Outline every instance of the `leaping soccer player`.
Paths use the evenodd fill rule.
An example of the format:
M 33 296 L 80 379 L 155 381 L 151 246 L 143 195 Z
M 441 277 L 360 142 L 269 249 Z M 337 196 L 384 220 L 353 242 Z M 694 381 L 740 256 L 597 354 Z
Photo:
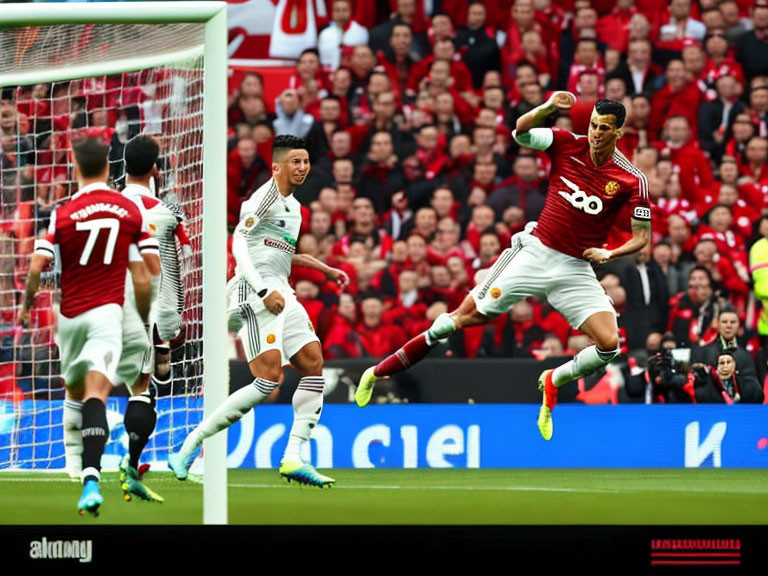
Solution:
M 651 214 L 646 177 L 615 146 L 620 137 L 627 112 L 621 103 L 603 99 L 597 101 L 592 113 L 587 136 L 544 126 L 547 117 L 557 112 L 570 110 L 576 101 L 574 94 L 561 91 L 554 93 L 547 102 L 518 118 L 513 136 L 520 145 L 538 150 L 548 150 L 552 164 L 546 201 L 538 222 L 529 223 L 524 231 L 513 236 L 510 247 L 502 252 L 482 283 L 476 286 L 454 312 L 441 314 L 427 331 L 412 339 L 396 352 L 363 373 L 355 395 L 356 403 L 363 407 L 370 401 L 376 380 L 397 374 L 424 358 L 437 342 L 466 327 L 489 323 L 520 300 L 529 297 L 546 298 L 573 326 L 591 337 L 595 344 L 584 349 L 571 360 L 553 370 L 546 370 L 539 376 L 539 388 L 544 393 L 538 419 L 539 431 L 546 441 L 553 436 L 552 411 L 556 405 L 558 386 L 592 373 L 620 355 L 616 313 L 609 298 L 598 281 L 592 267 L 641 250 L 651 238 Z M 609 231 L 628 203 L 631 209 L 631 237 L 621 246 L 603 248 Z

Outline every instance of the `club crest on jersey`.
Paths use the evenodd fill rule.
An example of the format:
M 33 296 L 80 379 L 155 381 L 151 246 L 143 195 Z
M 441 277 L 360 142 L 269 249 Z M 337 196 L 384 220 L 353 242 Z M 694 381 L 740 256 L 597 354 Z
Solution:
M 501 291 L 499 287 L 494 287 L 490 290 L 490 294 L 492 298 L 497 299 L 501 296 Z
M 267 343 L 269 344 L 273 344 L 276 340 L 276 336 L 273 334 L 269 334 L 266 338 Z
M 603 204 L 601 198 L 597 196 L 591 196 L 579 188 L 578 185 L 560 175 L 561 179 L 572 192 L 560 191 L 557 192 L 575 208 L 581 210 L 590 215 L 595 215 L 600 213 L 603 208 Z
M 249 217 L 245 219 L 244 226 L 247 228 L 252 228 L 255 222 L 254 218 L 249 216 Z
M 619 186 L 618 182 L 611 180 L 606 184 L 605 188 L 605 192 L 607 196 L 611 197 L 615 195 L 619 190 L 620 186 Z

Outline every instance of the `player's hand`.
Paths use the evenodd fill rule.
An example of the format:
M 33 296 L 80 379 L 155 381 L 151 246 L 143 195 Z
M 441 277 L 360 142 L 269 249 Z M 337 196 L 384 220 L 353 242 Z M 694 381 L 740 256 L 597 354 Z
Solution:
M 567 111 L 572 108 L 576 101 L 575 95 L 567 91 L 555 91 L 550 97 L 548 101 L 548 105 L 556 109 L 556 110 Z
M 30 311 L 24 307 L 22 307 L 17 315 L 16 324 L 25 327 L 25 328 L 29 326 L 30 316 Z
M 583 253 L 583 258 L 584 258 L 591 262 L 601 264 L 609 261 L 613 253 L 609 250 L 601 248 L 587 248 Z
M 349 285 L 350 280 L 346 272 L 340 269 L 335 268 L 331 268 L 326 275 L 327 280 L 335 281 L 342 289 Z
M 285 307 L 285 300 L 279 292 L 275 290 L 266 296 L 263 300 L 265 306 L 269 312 L 275 315 L 279 315 Z

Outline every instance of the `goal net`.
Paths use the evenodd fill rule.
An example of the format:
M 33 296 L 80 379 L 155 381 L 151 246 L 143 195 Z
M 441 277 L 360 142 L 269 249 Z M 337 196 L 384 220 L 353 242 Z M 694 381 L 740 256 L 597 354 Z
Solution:
M 172 342 L 172 384 L 158 387 L 156 431 L 143 454 L 142 462 L 165 463 L 169 449 L 177 445 L 202 417 L 202 319 L 203 143 L 204 23 L 171 23 L 163 24 L 63 24 L 0 29 L 0 365 L 0 469 L 64 469 L 62 417 L 64 392 L 55 327 L 59 304 L 59 274 L 55 268 L 45 273 L 27 329 L 15 324 L 35 238 L 43 235 L 49 224 L 52 209 L 77 191 L 71 152 L 73 136 L 84 129 L 110 143 L 110 180 L 120 190 L 124 184 L 123 148 L 129 139 L 139 133 L 154 134 L 162 144 L 155 190 L 160 199 L 182 211 L 194 254 L 182 267 L 185 287 L 181 336 Z M 125 387 L 117 387 L 107 405 L 110 435 L 102 463 L 104 469 L 116 468 L 129 443 L 122 422 L 128 398 Z

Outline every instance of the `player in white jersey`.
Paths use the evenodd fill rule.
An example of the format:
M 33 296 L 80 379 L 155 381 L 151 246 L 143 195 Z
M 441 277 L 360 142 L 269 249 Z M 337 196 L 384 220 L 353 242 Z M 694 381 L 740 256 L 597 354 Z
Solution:
M 195 453 L 204 440 L 237 421 L 254 406 L 264 401 L 278 384 L 282 366 L 290 363 L 299 373 L 301 378 L 293 397 L 294 421 L 279 472 L 286 480 L 324 487 L 334 483 L 333 479 L 318 473 L 313 466 L 300 460 L 300 449 L 319 419 L 323 403 L 322 350 L 307 313 L 297 300 L 288 281 L 292 263 L 323 271 L 328 278 L 345 285 L 350 280 L 343 271 L 330 267 L 310 256 L 295 253 L 301 222 L 300 204 L 292 194 L 305 180 L 310 168 L 305 140 L 284 134 L 275 139 L 272 152 L 272 178 L 246 201 L 233 240 L 233 254 L 237 263 L 236 275 L 228 285 L 230 329 L 240 331 L 254 381 L 234 393 L 190 433 L 179 451 L 169 456 L 169 466 L 180 480 L 186 479 Z
M 145 500 L 163 502 L 162 498 L 143 484 L 138 473 L 139 458 L 156 426 L 155 398 L 150 389 L 150 376 L 154 368 L 152 336 L 164 347 L 167 355 L 167 340 L 178 334 L 181 322 L 181 305 L 183 301 L 183 289 L 176 244 L 177 237 L 185 253 L 191 251 L 179 214 L 154 196 L 153 175 L 159 152 L 159 143 L 150 135 L 138 135 L 126 144 L 124 153 L 126 185 L 122 193 L 137 205 L 159 245 L 160 258 L 156 269 L 150 271 L 153 275 L 153 295 L 149 327 L 144 326 L 132 303 L 132 285 L 127 282 L 123 327 L 123 350 L 117 370 L 118 382 L 124 382 L 131 393 L 124 419 L 124 427 L 129 439 L 129 450 L 120 466 L 121 487 L 127 500 L 135 495 Z

